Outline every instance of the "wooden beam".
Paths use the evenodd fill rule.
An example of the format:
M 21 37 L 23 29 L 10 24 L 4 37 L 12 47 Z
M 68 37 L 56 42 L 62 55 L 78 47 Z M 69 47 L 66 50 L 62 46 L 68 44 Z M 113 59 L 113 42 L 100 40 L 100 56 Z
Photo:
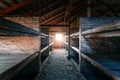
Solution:
M 115 21 L 117 22 L 113 22 L 99 26 L 95 28 L 87 30 L 82 32 L 82 35 L 94 34 L 97 33 L 95 34 L 100 33 L 104 33 L 109 32 L 120 31 L 120 21 Z
M 72 0 L 69 0 L 68 7 L 66 8 L 65 17 L 64 17 L 64 22 L 66 22 L 68 17 L 68 20 L 70 19 L 71 9 L 72 9 Z M 68 22 L 70 22 L 68 21 Z
M 55 9 L 43 14 L 42 16 L 41 14 L 41 18 L 52 13 L 62 9 L 63 8 L 65 7 L 62 5 L 60 6 Z
M 13 6 L 6 9 L 0 12 L 0 15 L 4 15 L 17 9 L 26 5 L 27 4 L 28 4 L 34 0 L 25 0 L 15 5 L 13 5 Z
M 116 12 L 110 5 L 105 3 L 100 0 L 96 0 L 99 4 L 103 5 L 107 8 L 108 8 L 109 11 L 115 16 L 119 16 Z
M 33 15 L 33 14 L 43 10 L 44 9 L 48 8 L 58 3 L 59 2 L 61 1 L 59 0 L 55 0 L 57 1 L 53 1 L 47 4 L 43 5 L 43 6 L 32 11 L 24 15 Z
M 0 28 L 0 35 L 9 36 L 7 35 L 11 36 L 9 35 L 16 36 L 38 36 L 38 34 L 33 34 L 25 33 L 21 32 L 8 29 L 6 29 Z
M 87 6 L 87 17 L 91 17 L 91 7 L 89 6 Z M 91 1 L 92 0 L 87 0 L 87 4 L 90 5 Z
M 12 30 L 24 33 L 33 34 L 34 34 L 38 35 L 39 33 L 39 32 L 35 30 L 24 26 L 18 23 L 16 23 L 12 21 L 5 19 L 1 17 L 0 18 L 0 28 Z
M 53 27 L 69 27 L 69 25 L 61 24 L 62 25 L 58 25 L 52 24 L 54 25 L 50 24 L 52 25 L 41 24 L 40 26 L 44 26 Z
M 56 16 L 53 18 L 49 20 L 47 20 L 47 23 L 49 23 L 63 16 L 64 14 L 63 12 L 63 14 Z
M 46 23 L 51 21 L 55 19 L 56 18 L 57 18 L 65 13 L 64 9 L 63 11 L 59 12 L 58 13 L 51 16 L 49 18 L 42 21 L 40 22 Z
M 47 24 L 54 24 L 52 23 L 56 24 L 54 23 L 59 23 L 59 21 L 63 21 L 64 20 L 64 16 L 57 18 Z
M 85 14 L 85 12 L 84 12 L 79 9 L 76 14 L 75 17 L 74 16 L 72 20 L 70 20 L 69 24 L 70 24 L 76 19 L 77 19 L 78 16 L 79 18 L 80 14 L 80 10 L 81 12 L 81 13 Z

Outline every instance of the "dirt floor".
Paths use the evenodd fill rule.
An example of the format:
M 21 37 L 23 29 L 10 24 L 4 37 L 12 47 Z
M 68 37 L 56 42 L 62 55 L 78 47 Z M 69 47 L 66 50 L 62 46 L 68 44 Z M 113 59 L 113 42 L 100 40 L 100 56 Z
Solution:
M 72 61 L 67 59 L 67 51 L 63 49 L 57 49 L 53 51 L 53 52 L 48 59 L 48 60 L 44 66 L 41 73 L 43 74 L 37 76 L 36 80 L 84 80 L 82 76 L 77 68 L 73 63 Z

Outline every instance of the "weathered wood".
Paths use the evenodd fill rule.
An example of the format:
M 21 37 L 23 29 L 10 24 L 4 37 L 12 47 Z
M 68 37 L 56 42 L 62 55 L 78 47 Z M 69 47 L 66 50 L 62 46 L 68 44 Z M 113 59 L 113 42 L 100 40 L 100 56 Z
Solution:
M 40 11 L 40 12 L 45 9 L 50 7 L 58 3 L 59 2 L 61 1 L 59 0 L 55 0 L 57 1 L 53 1 L 47 4 L 46 4 L 43 6 L 32 11 L 24 15 L 32 15 L 37 12 Z
M 19 63 L 10 68 L 6 71 L 1 74 L 0 75 L 0 80 L 9 80 L 14 76 L 25 66 L 38 56 L 38 52 L 35 52 L 35 53 L 26 58 Z
M 43 48 L 40 52 L 42 53 L 47 49 L 55 43 L 53 42 L 51 43 L 47 46 Z
M 59 25 L 55 25 L 54 23 L 54 25 L 50 24 L 51 25 L 41 24 L 41 26 L 45 26 L 52 27 L 69 27 L 69 25 L 65 25 L 63 24 Z
M 37 35 L 25 33 L 20 32 L 11 30 L 5 29 L 0 28 L 0 35 L 5 35 L 3 36 L 7 35 L 20 36 L 39 36 Z
M 82 35 L 92 34 L 97 33 L 103 33 L 113 31 L 119 31 L 120 29 L 120 21 L 116 21 L 118 22 L 114 22 L 100 26 L 96 27 L 97 28 L 90 29 L 82 32 Z
M 7 20 L 1 17 L 0 18 L 0 28 L 3 28 L 12 30 L 20 32 L 22 32 L 30 34 L 38 35 L 39 32 L 30 28 L 24 26 L 20 24 Z
M 120 31 L 116 31 L 112 32 L 102 33 L 91 34 L 89 35 L 85 35 L 85 38 L 97 38 L 110 37 L 120 37 Z
M 27 4 L 33 1 L 34 0 L 25 0 L 15 5 L 13 5 L 13 6 L 6 9 L 0 12 L 0 15 L 4 15 L 19 8 L 26 5 Z

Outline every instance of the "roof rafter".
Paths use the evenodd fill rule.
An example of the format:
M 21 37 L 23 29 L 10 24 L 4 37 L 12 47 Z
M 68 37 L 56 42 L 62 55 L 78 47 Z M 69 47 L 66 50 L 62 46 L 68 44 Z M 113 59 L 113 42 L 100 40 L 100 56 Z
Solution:
M 64 8 L 64 6 L 62 5 L 57 8 L 44 14 L 40 16 L 42 17 L 41 18 L 54 12 L 60 9 Z
M 4 15 L 17 9 L 26 5 L 27 4 L 31 3 L 33 0 L 25 0 L 15 5 L 4 10 L 0 12 L 0 15 Z
M 59 16 L 64 15 L 65 11 L 63 9 L 62 11 L 58 13 L 53 15 L 46 19 L 40 22 L 44 22 L 44 23 L 54 20 L 54 18 L 58 18 Z
M 58 3 L 59 1 L 60 3 L 60 0 L 56 0 L 56 1 L 53 2 L 53 1 L 47 4 L 43 5 L 43 6 L 32 11 L 24 15 L 31 15 L 35 13 L 36 12 L 42 11 L 44 9 L 54 5 Z
M 49 24 L 54 23 L 58 21 L 62 21 L 61 20 L 63 21 L 64 16 L 58 16 L 60 17 L 56 18 L 53 20 L 47 23 Z
M 109 11 L 115 16 L 119 16 L 116 12 L 110 5 L 105 3 L 100 0 L 96 0 L 99 4 L 103 5 L 107 8 L 108 8 Z

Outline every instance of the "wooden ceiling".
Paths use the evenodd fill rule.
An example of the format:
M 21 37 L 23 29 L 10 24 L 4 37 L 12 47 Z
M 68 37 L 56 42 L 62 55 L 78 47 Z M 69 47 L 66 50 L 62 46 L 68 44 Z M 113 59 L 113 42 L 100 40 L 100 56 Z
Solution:
M 116 16 L 120 16 L 120 0 L 0 0 L 0 15 L 3 16 L 3 15 L 6 16 L 38 16 L 40 17 L 41 25 L 45 25 L 64 24 L 66 25 L 71 23 L 78 17 L 101 17 L 112 16 L 110 17 Z

